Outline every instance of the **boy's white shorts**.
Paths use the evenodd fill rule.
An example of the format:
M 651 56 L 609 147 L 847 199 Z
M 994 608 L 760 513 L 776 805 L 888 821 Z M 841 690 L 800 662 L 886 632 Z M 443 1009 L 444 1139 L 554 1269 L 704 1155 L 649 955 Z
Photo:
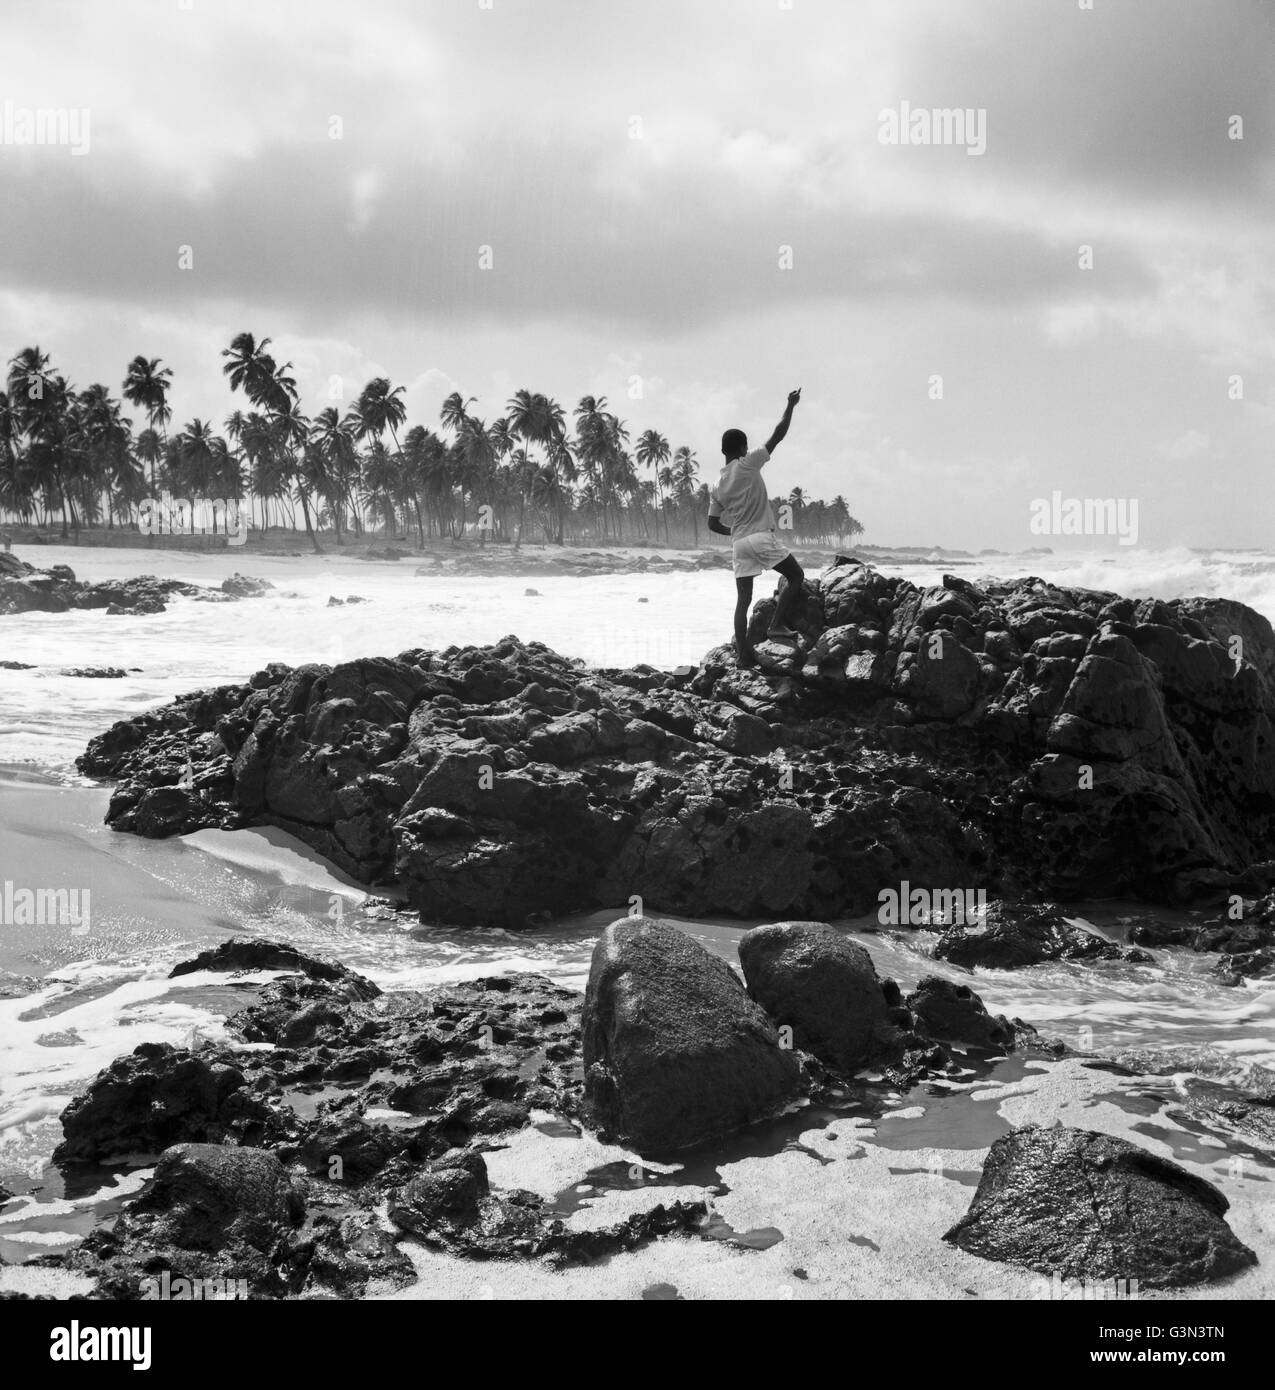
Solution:
M 733 538 L 734 574 L 736 578 L 749 577 L 759 575 L 781 563 L 791 552 L 779 539 L 775 530 L 769 530 Z

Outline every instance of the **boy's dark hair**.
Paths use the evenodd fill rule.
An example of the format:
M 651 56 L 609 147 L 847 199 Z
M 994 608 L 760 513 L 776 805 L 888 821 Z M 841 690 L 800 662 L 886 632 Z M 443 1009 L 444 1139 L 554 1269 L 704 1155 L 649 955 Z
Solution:
M 736 456 L 742 452 L 746 451 L 747 445 L 747 438 L 744 432 L 738 429 L 728 429 L 722 436 L 721 446 L 723 455 L 730 457 Z

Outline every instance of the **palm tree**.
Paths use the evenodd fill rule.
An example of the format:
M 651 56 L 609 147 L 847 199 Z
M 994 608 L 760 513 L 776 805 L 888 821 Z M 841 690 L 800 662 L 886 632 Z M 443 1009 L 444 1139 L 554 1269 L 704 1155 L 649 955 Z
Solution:
M 370 436 L 378 438 L 388 429 L 394 441 L 396 451 L 400 449 L 397 433 L 397 428 L 404 423 L 406 416 L 405 406 L 401 398 L 405 390 L 403 386 L 393 387 L 387 378 L 379 377 L 367 382 L 352 410 L 358 422 L 358 438 Z
M 83 449 L 84 505 L 91 501 L 94 514 L 99 514 L 101 497 L 105 496 L 108 524 L 113 528 L 117 501 L 136 497 L 139 468 L 132 447 L 131 422 L 122 417 L 120 402 L 113 398 L 105 385 L 93 384 L 80 394 L 76 401 L 78 424 L 78 444 Z
M 254 406 L 273 405 L 273 390 L 276 367 L 274 360 L 266 351 L 271 340 L 267 338 L 257 343 L 251 333 L 242 332 L 233 339 L 229 348 L 222 350 L 222 357 L 228 359 L 223 365 L 223 374 L 229 378 L 231 391 L 242 390 Z
M 671 480 L 675 498 L 685 510 L 689 510 L 692 522 L 694 545 L 698 546 L 698 511 L 695 505 L 695 488 L 698 471 L 698 464 L 693 450 L 688 446 L 683 445 L 678 447 L 673 456 L 671 471 Z
M 156 431 L 161 439 L 166 439 L 166 429 L 172 413 L 167 404 L 167 396 L 172 378 L 172 370 L 161 366 L 161 358 L 148 359 L 143 355 L 136 355 L 128 365 L 122 391 L 125 399 L 145 412 L 151 430 Z M 151 489 L 153 494 L 155 485 L 154 466 L 157 452 L 151 460 Z
M 291 484 L 301 504 L 306 532 L 316 553 L 324 553 L 312 524 L 309 497 L 315 482 L 315 461 L 304 458 L 311 422 L 300 412 L 296 382 L 291 373 L 292 363 L 277 364 L 266 350 L 271 340 L 256 341 L 250 332 L 239 333 L 223 353 L 223 373 L 229 378 L 232 391 L 242 389 L 253 404 L 266 410 L 266 430 L 255 432 L 256 467 L 262 470 L 262 483 L 272 488 L 285 490 Z M 263 466 L 261 459 L 264 453 L 274 456 Z
M 319 412 L 311 427 L 310 442 L 318 449 L 324 475 L 326 495 L 333 520 L 338 545 L 342 543 L 341 530 L 342 511 L 348 505 L 353 516 L 357 519 L 357 508 L 353 500 L 353 489 L 358 476 L 359 464 L 356 436 L 360 417 L 354 412 L 343 419 L 335 406 L 329 406 Z
M 74 506 L 72 488 L 78 456 L 74 437 L 78 428 L 74 392 L 63 376 L 50 370 L 49 357 L 37 347 L 23 348 L 9 363 L 7 381 L 10 420 L 17 453 L 22 457 L 23 467 L 31 473 L 33 486 L 44 495 L 46 517 L 52 503 L 61 507 L 63 521 L 62 536 L 66 539 L 71 523 L 79 530 L 79 518 Z
M 650 468 L 655 477 L 660 510 L 664 514 L 663 494 L 660 485 L 660 471 L 668 462 L 671 455 L 670 445 L 666 437 L 651 427 L 642 433 L 636 447 L 636 458 L 639 465 Z M 664 513 L 665 544 L 669 541 L 667 513 Z

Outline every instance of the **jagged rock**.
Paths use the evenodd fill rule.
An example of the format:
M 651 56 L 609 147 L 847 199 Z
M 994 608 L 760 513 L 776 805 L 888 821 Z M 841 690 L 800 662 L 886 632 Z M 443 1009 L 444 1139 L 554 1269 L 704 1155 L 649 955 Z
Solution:
M 395 1225 L 409 1232 L 427 1234 L 441 1221 L 457 1227 L 478 1220 L 480 1200 L 490 1192 L 486 1166 L 480 1154 L 465 1154 L 436 1161 L 428 1171 L 411 1179 L 390 1198 L 387 1215 Z
M 971 1208 L 942 1238 L 981 1258 L 1010 1262 L 1070 1280 L 1133 1280 L 1149 1288 L 1173 1288 L 1223 1278 L 1258 1262 L 1255 1254 L 1237 1239 L 1223 1218 L 1230 1204 L 1216 1187 L 1179 1166 L 1114 1136 L 1070 1128 L 1025 1126 L 999 1139 L 991 1146 Z
M 111 1063 L 82 1095 L 73 1100 L 62 1114 L 64 1138 L 53 1154 L 54 1162 L 99 1161 L 130 1152 L 157 1152 L 178 1141 L 219 1140 L 227 1133 L 232 1118 L 242 1110 L 235 1096 L 245 1084 L 244 1074 L 232 1065 L 210 1061 L 164 1044 L 147 1043 Z
M 303 1189 L 293 1183 L 275 1155 L 259 1149 L 185 1142 L 164 1151 L 148 1184 L 121 1219 L 131 1231 L 145 1215 L 148 1239 L 158 1243 L 215 1251 L 230 1243 L 244 1243 L 266 1252 L 276 1246 L 287 1229 L 300 1223 L 305 1213 Z
M 933 976 L 922 978 L 914 992 L 906 996 L 905 1003 L 923 1033 L 944 1042 L 1004 1050 L 1014 1046 L 1014 1027 L 1005 1016 L 991 1016 L 979 996 L 967 986 Z
M 777 1025 L 791 1027 L 793 1044 L 848 1075 L 869 1063 L 900 1053 L 899 1032 L 890 1020 L 886 1000 L 870 957 L 863 947 L 822 922 L 784 922 L 754 928 L 743 935 L 737 948 L 749 992 Z
M 582 1038 L 586 1105 L 594 1125 L 645 1152 L 675 1150 L 717 1137 L 773 1113 L 796 1094 L 800 1074 L 793 1054 L 780 1048 L 777 1031 L 728 965 L 668 922 L 631 916 L 608 926 L 594 950 L 582 1017 Z
M 934 956 L 960 965 L 1002 969 L 1014 969 L 1051 960 L 1127 959 L 1127 953 L 1113 943 L 1069 923 L 1053 904 L 1012 904 L 996 901 L 987 904 L 983 920 L 948 926 L 934 947 Z

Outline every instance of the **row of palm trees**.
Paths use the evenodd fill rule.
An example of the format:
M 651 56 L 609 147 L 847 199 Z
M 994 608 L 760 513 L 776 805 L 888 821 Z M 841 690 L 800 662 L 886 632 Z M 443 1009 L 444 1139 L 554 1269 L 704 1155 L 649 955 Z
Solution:
M 526 534 L 561 543 L 606 540 L 698 545 L 709 498 L 694 451 L 649 428 L 634 439 L 604 397 L 582 396 L 569 423 L 562 405 L 546 395 L 519 389 L 491 423 L 474 414 L 475 399 L 453 392 L 442 405 L 439 433 L 419 423 L 408 428 L 402 388 L 381 377 L 370 380 L 344 414 L 333 404 L 308 417 L 302 410 L 291 363 L 277 363 L 268 340 L 239 333 L 221 355 L 229 389 L 244 402 L 225 418 L 221 431 L 200 417 L 171 433 L 171 371 L 157 358 L 133 357 L 118 398 L 100 383 L 77 391 L 38 347 L 24 348 L 10 360 L 0 402 L 0 517 L 26 524 L 60 518 L 63 537 L 86 526 L 137 526 L 139 503 L 166 490 L 178 497 L 233 499 L 258 528 L 302 525 L 316 551 L 325 531 L 340 545 L 349 534 L 427 539 L 469 536 L 519 545 Z M 863 531 L 840 496 L 828 504 L 795 490 L 787 500 L 775 499 L 800 540 L 832 544 Z M 135 432 L 125 402 L 143 415 L 146 426 Z

